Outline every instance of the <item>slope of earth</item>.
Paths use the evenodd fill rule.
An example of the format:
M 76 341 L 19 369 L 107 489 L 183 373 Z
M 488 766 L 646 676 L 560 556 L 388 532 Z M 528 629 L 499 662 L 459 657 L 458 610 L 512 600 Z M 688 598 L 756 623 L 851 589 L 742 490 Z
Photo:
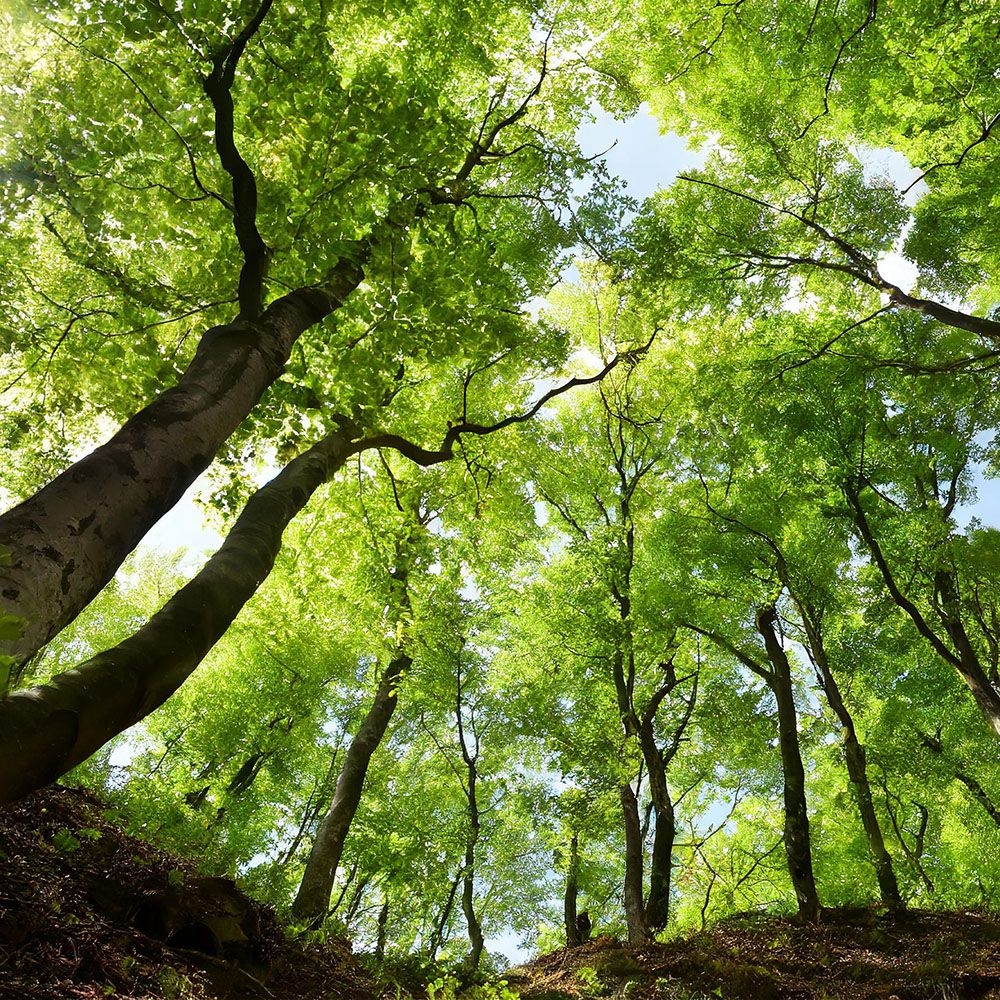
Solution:
M 734 918 L 682 940 L 632 949 L 605 937 L 575 949 L 562 949 L 509 971 L 506 982 L 525 1000 L 574 1000 L 578 998 L 609 997 L 633 1000 L 709 1000 L 720 997 L 736 1000 L 946 1000 L 1000 1000 L 1000 916 L 966 911 L 913 911 L 895 918 L 871 909 L 825 910 L 820 924 L 803 926 L 783 917 Z
M 121 832 L 98 798 L 82 790 L 50 787 L 0 811 L 0 1000 L 219 1000 L 279 996 L 285 1000 L 374 1000 L 379 990 L 340 941 L 318 948 L 286 940 L 272 910 L 246 897 L 233 881 L 201 875 L 194 864 Z

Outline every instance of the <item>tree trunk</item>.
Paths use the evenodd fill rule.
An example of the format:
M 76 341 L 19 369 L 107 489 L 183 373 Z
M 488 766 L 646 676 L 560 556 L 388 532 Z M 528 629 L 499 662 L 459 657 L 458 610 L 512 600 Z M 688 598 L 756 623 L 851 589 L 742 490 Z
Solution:
M 145 625 L 119 645 L 52 679 L 45 685 L 21 691 L 0 700 L 0 803 L 11 801 L 49 783 L 76 766 L 119 733 L 141 720 L 173 694 L 221 637 L 273 567 L 284 529 L 315 491 L 362 446 L 334 433 L 289 463 L 282 472 L 252 496 L 224 542 L 199 573 L 164 605 Z
M 469 827 L 467 835 L 463 879 L 462 906 L 467 925 L 470 941 L 470 951 L 466 960 L 468 971 L 475 972 L 478 968 L 484 947 L 484 939 L 481 925 L 475 909 L 474 900 L 475 851 L 480 831 L 480 820 L 476 788 L 478 777 L 476 762 L 474 758 L 468 762 L 468 780 L 467 789 L 469 816 Z
M 564 919 L 567 947 L 576 947 L 582 943 L 577 923 L 578 878 L 579 868 L 578 835 L 574 830 L 570 842 L 570 851 L 564 895 Z
M 866 751 L 858 738 L 852 716 L 844 701 L 827 657 L 822 635 L 816 616 L 807 608 L 802 610 L 802 617 L 805 624 L 813 660 L 819 672 L 823 690 L 842 727 L 846 766 L 874 865 L 883 904 L 892 911 L 904 908 L 893 866 L 875 809 L 867 770 Z
M 40 491 L 0 517 L 0 546 L 9 550 L 9 564 L 0 566 L 0 610 L 24 619 L 22 635 L 16 641 L 0 643 L 0 653 L 14 657 L 16 669 L 70 622 L 103 588 L 146 533 L 176 503 L 281 372 L 297 339 L 304 331 L 340 307 L 362 279 L 369 244 L 360 243 L 355 259 L 342 259 L 323 286 L 295 290 L 272 303 L 257 320 L 242 320 L 207 330 L 181 380 L 136 414 L 106 443 L 70 467 Z
M 625 860 L 624 903 L 628 933 L 628 942 L 632 945 L 646 944 L 650 938 L 643 899 L 643 847 L 639 817 L 638 801 L 630 783 L 620 785 L 620 794 L 623 812 L 625 839 Z
M 992 821 L 1000 828 L 1000 809 L 977 779 L 952 761 L 948 761 L 957 779 L 965 786 L 973 797 L 983 808 Z M 943 744 L 938 736 L 921 735 L 921 744 L 935 754 L 941 756 L 945 756 Z
M 389 900 L 385 896 L 377 918 L 377 935 L 375 951 L 375 956 L 376 960 L 380 961 L 384 960 L 385 954 L 388 916 L 389 910 Z
M 649 788 L 655 815 L 652 856 L 650 866 L 650 887 L 646 907 L 646 928 L 651 935 L 667 926 L 669 914 L 672 856 L 672 851 L 676 833 L 674 809 L 666 776 L 666 769 L 661 752 L 656 744 L 652 727 L 652 720 L 644 720 L 640 730 L 640 742 L 648 772 Z
M 462 871 L 460 870 L 451 885 L 447 899 L 430 937 L 428 949 L 428 953 L 432 962 L 436 961 L 437 953 L 444 941 L 444 933 L 451 915 L 459 886 L 462 882 Z
M 805 791 L 805 778 L 798 740 L 797 717 L 791 680 L 791 665 L 774 629 L 778 614 L 772 604 L 758 609 L 755 626 L 763 637 L 771 669 L 769 683 L 777 701 L 779 741 L 783 773 L 785 822 L 784 827 L 784 843 L 788 868 L 797 899 L 799 916 L 806 922 L 818 921 L 820 907 L 811 862 L 811 847 Z
M 360 802 L 364 783 L 371 760 L 382 740 L 397 704 L 397 690 L 400 677 L 412 662 L 407 654 L 398 654 L 383 672 L 373 703 L 347 751 L 331 805 L 320 825 L 291 911 L 294 918 L 313 927 L 320 925 L 327 914 L 334 881 L 348 832 Z

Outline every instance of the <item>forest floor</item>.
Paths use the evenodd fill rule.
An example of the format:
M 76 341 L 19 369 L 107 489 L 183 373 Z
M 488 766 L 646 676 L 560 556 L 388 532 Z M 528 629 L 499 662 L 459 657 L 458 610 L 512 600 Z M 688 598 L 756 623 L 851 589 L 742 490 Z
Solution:
M 287 940 L 272 910 L 249 899 L 229 880 L 203 876 L 195 864 L 122 832 L 104 803 L 87 791 L 57 787 L 44 790 L 0 811 L 0 1000 L 234 1000 L 238 998 L 279 997 L 283 1000 L 374 1000 L 380 990 L 351 954 L 349 944 L 333 940 L 321 948 Z
M 321 947 L 287 940 L 272 910 L 245 897 L 232 881 L 202 875 L 195 864 L 124 833 L 102 801 L 85 791 L 53 787 L 0 811 L 0 1000 L 228 1000 L 273 996 L 286 1000 L 372 1000 L 398 997 L 397 988 L 376 982 L 344 942 L 332 941 Z M 788 919 L 768 916 L 726 920 L 707 930 L 663 944 L 633 949 L 606 938 L 543 956 L 504 974 L 510 993 L 488 987 L 472 994 L 477 1000 L 513 994 L 524 1000 L 580 1000 L 603 997 L 625 1000 L 807 1000 L 969 1000 L 1000 997 L 1000 916 L 974 912 L 911 912 L 895 919 L 872 909 L 826 911 L 818 926 L 801 926 Z
M 671 942 L 633 949 L 607 937 L 577 948 L 560 950 L 509 971 L 505 978 L 522 1000 L 573 1000 L 596 997 L 642 1000 L 814 1000 L 1000 1000 L 1000 915 L 963 911 L 911 911 L 895 918 L 873 909 L 826 910 L 819 925 L 803 925 L 784 917 L 758 916 L 726 919 L 709 929 Z

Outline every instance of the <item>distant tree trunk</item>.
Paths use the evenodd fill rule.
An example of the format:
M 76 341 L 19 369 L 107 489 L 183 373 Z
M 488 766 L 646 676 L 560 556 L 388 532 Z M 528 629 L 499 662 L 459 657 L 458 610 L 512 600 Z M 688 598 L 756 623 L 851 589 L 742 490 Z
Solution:
M 929 819 L 929 813 L 926 807 L 920 802 L 914 802 L 920 814 L 920 824 L 914 836 L 914 846 L 911 848 L 906 841 L 891 802 L 891 796 L 887 782 L 883 781 L 882 786 L 886 802 L 886 808 L 894 832 L 904 854 L 930 894 L 936 894 L 936 887 L 924 868 L 921 860 L 924 852 L 926 831 Z
M 956 580 L 952 572 L 942 569 L 934 573 L 935 605 L 949 642 L 945 641 L 900 587 L 869 521 L 860 498 L 862 483 L 856 478 L 844 483 L 844 495 L 850 507 L 857 532 L 866 545 L 892 599 L 910 618 L 918 632 L 937 654 L 957 671 L 969 688 L 983 717 L 996 733 L 1000 735 L 1000 691 L 992 681 L 967 633 L 963 622 Z
M 777 701 L 779 741 L 783 772 L 785 825 L 784 843 L 788 868 L 797 899 L 799 916 L 805 921 L 816 922 L 819 917 L 820 906 L 812 868 L 810 834 L 805 792 L 805 778 L 798 738 L 797 716 L 791 679 L 791 666 L 776 633 L 777 612 L 772 604 L 757 609 L 756 626 L 764 641 L 771 669 L 768 682 Z
M 463 788 L 466 796 L 468 822 L 462 878 L 462 906 L 470 941 L 470 949 L 465 961 L 465 967 L 470 977 L 478 969 L 485 943 L 481 924 L 475 908 L 475 878 L 476 848 L 480 837 L 481 825 L 477 791 L 479 777 L 478 762 L 480 755 L 480 738 L 473 721 L 468 732 L 463 715 L 463 696 L 462 655 L 460 651 L 457 659 L 456 670 L 456 696 L 454 708 L 460 751 L 466 767 L 466 777 Z M 462 638 L 460 649 L 465 645 Z
M 351 899 L 344 917 L 344 924 L 350 925 L 358 911 L 366 890 L 371 881 L 371 876 L 367 875 L 359 880 L 352 895 Z
M 579 864 L 578 833 L 574 830 L 570 842 L 570 849 L 564 896 L 564 919 L 567 947 L 576 947 L 582 943 L 577 925 L 577 908 Z
M 376 960 L 380 961 L 384 960 L 385 954 L 387 925 L 389 910 L 389 900 L 385 896 L 377 918 L 377 933 L 375 953 Z
M 348 832 L 361 799 L 364 783 L 371 760 L 382 740 L 397 704 L 397 691 L 400 677 L 412 662 L 408 654 L 400 653 L 392 660 L 383 673 L 373 703 L 347 751 L 332 803 L 319 828 L 292 909 L 294 919 L 317 927 L 325 917 L 329 906 L 334 881 Z
M 637 797 L 630 783 L 620 785 L 620 796 L 622 805 L 625 836 L 625 861 L 624 902 L 629 944 L 638 945 L 647 943 L 650 937 L 643 898 L 643 847 Z
M 956 779 L 966 787 L 972 796 L 982 807 L 993 822 L 1000 828 L 1000 809 L 979 781 L 971 774 L 953 762 L 949 762 Z M 937 755 L 944 756 L 944 747 L 939 735 L 932 737 L 928 735 L 921 735 L 921 742 L 926 748 Z
M 478 779 L 478 773 L 475 759 L 468 760 L 467 777 L 468 816 L 469 824 L 466 841 L 463 878 L 462 905 L 470 940 L 470 950 L 465 963 L 471 973 L 478 969 L 484 947 L 484 938 L 481 925 L 475 908 L 474 893 L 475 855 L 480 832 L 480 819 L 476 788 Z
M 858 738 L 852 716 L 844 701 L 827 657 L 818 615 L 810 607 L 799 604 L 812 658 L 817 670 L 823 691 L 842 728 L 846 766 L 875 868 L 882 901 L 891 910 L 903 909 L 903 904 L 892 862 L 875 809 L 867 770 L 866 751 Z
M 444 932 L 450 918 L 459 886 L 463 880 L 463 870 L 460 870 L 452 882 L 445 904 L 433 929 L 429 940 L 428 953 L 431 961 L 436 961 L 437 953 L 444 941 Z

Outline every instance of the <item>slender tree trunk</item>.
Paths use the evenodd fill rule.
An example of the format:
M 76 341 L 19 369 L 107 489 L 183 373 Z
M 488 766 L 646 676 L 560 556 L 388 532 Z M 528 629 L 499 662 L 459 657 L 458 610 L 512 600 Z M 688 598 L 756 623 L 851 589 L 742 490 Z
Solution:
M 11 801 L 49 783 L 80 763 L 111 739 L 152 712 L 182 684 L 223 634 L 274 566 L 284 529 L 312 495 L 360 446 L 335 433 L 289 463 L 281 473 L 252 496 L 221 547 L 195 577 L 166 603 L 145 625 L 119 645 L 58 676 L 42 686 L 20 691 L 0 701 L 0 803 Z
M 322 286 L 296 290 L 273 302 L 257 320 L 242 319 L 207 331 L 182 379 L 131 418 L 109 441 L 67 469 L 43 489 L 0 517 L 0 545 L 9 551 L 9 564 L 0 566 L 0 610 L 24 619 L 21 638 L 0 644 L 0 654 L 11 655 L 20 666 L 73 619 L 100 592 L 149 529 L 172 508 L 280 374 L 299 335 L 338 308 L 361 282 L 369 246 L 359 243 L 355 259 L 342 259 Z
M 429 942 L 428 953 L 431 961 L 436 961 L 437 953 L 444 941 L 444 932 L 452 913 L 459 885 L 463 882 L 461 869 L 452 882 L 447 899 L 438 920 L 433 929 Z
M 385 954 L 387 930 L 387 925 L 389 910 L 389 900 L 385 896 L 377 918 L 377 935 L 375 951 L 375 956 L 376 960 L 380 961 L 384 960 Z
M 577 925 L 578 878 L 579 868 L 578 833 L 574 831 L 570 841 L 570 851 L 564 895 L 564 919 L 567 947 L 576 947 L 582 943 Z
M 480 832 L 480 819 L 476 788 L 478 779 L 478 773 L 476 763 L 474 759 L 468 763 L 468 782 L 467 787 L 469 820 L 464 863 L 462 906 L 467 925 L 470 941 L 470 950 L 466 960 L 467 968 L 472 972 L 478 969 L 484 947 L 484 938 L 481 925 L 475 909 L 474 896 L 475 854 Z
M 638 801 L 630 783 L 625 782 L 619 787 L 623 813 L 625 840 L 625 862 L 624 901 L 629 945 L 639 945 L 647 943 L 650 937 L 643 898 L 643 847 L 639 816 Z
M 347 751 L 331 805 L 320 825 L 291 912 L 295 919 L 314 927 L 322 923 L 328 910 L 337 868 L 340 862 L 347 835 L 361 799 L 364 783 L 371 760 L 382 740 L 397 704 L 397 690 L 400 677 L 412 662 L 409 656 L 401 653 L 392 660 L 383 673 L 373 703 Z
M 952 574 L 942 571 L 936 574 L 935 587 L 945 629 L 952 645 L 944 641 L 923 616 L 920 610 L 902 591 L 867 517 L 860 499 L 860 482 L 847 482 L 844 487 L 844 494 L 852 511 L 853 520 L 858 533 L 866 545 L 894 602 L 908 615 L 919 633 L 939 656 L 957 670 L 970 690 L 984 718 L 996 733 L 1000 735 L 1000 692 L 993 685 L 966 633 L 961 618 L 956 586 Z
M 676 832 L 674 809 L 668 785 L 664 760 L 656 743 L 651 720 L 640 727 L 640 741 L 648 773 L 649 788 L 655 815 L 652 854 L 650 866 L 650 887 L 646 907 L 646 927 L 651 936 L 668 925 L 672 859 L 672 853 Z
M 973 797 L 982 807 L 993 822 L 1000 828 L 1000 809 L 977 779 L 952 761 L 948 761 L 954 772 L 955 778 L 965 786 Z M 922 745 L 935 754 L 941 756 L 945 756 L 943 744 L 938 736 L 922 735 L 921 740 Z
M 790 664 L 775 630 L 777 615 L 773 605 L 757 609 L 756 626 L 763 638 L 771 669 L 769 683 L 777 701 L 779 741 L 783 772 L 785 825 L 784 843 L 788 868 L 797 900 L 799 916 L 806 922 L 818 921 L 820 908 L 811 861 L 811 845 L 805 791 L 805 777 L 798 740 L 797 717 L 792 686 Z
M 345 924 L 350 925 L 353 919 L 357 913 L 364 896 L 365 891 L 371 880 L 371 876 L 365 876 L 356 886 L 344 918 Z
M 827 657 L 821 631 L 815 616 L 808 608 L 801 614 L 807 630 L 813 660 L 819 672 L 824 693 L 842 728 L 846 766 L 874 865 L 883 904 L 892 911 L 904 908 L 892 862 L 875 809 L 868 774 L 865 748 L 858 738 L 852 715 L 844 701 Z

